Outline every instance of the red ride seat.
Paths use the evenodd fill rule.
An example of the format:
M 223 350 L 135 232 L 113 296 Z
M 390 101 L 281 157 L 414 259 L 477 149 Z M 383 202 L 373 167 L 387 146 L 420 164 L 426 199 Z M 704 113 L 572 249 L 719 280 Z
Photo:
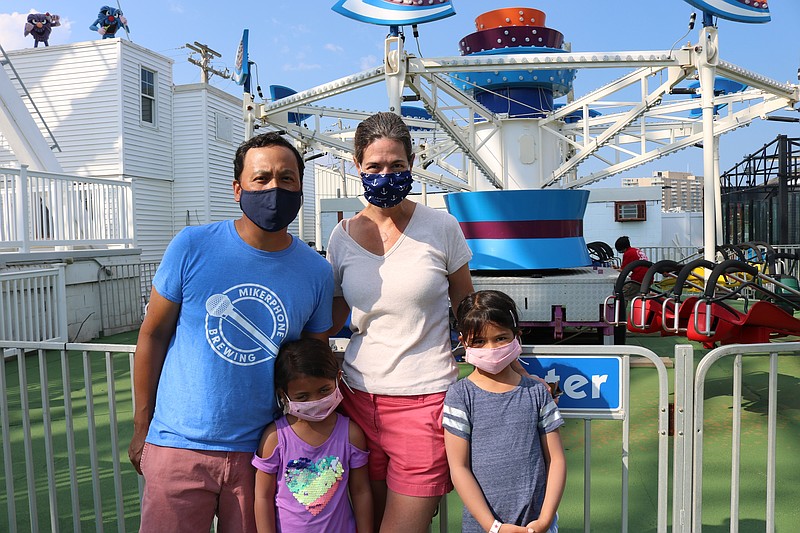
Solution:
M 774 336 L 800 335 L 800 320 L 774 304 L 766 301 L 756 301 L 746 313 L 734 309 L 722 303 L 713 303 L 709 305 L 700 305 L 697 311 L 697 323 L 701 329 L 705 328 L 706 316 L 710 308 L 712 333 L 696 330 L 694 316 L 688 321 L 687 338 L 704 343 L 739 344 L 766 343 Z

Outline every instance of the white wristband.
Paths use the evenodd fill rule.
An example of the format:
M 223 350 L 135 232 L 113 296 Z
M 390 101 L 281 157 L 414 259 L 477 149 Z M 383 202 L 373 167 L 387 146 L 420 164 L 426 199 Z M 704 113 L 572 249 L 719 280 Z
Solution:
M 489 533 L 498 533 L 503 524 L 503 523 L 498 520 L 495 520 L 489 530 Z

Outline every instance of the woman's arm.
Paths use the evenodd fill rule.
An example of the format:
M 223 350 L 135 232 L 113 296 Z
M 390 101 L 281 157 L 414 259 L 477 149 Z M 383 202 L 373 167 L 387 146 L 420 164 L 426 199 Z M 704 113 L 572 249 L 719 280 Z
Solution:
M 258 533 L 276 533 L 275 503 L 277 480 L 277 474 L 269 473 L 256 469 L 254 511 L 257 529 Z M 267 458 L 271 456 L 278 444 L 278 440 L 276 427 L 274 423 L 268 426 L 265 430 L 258 448 L 257 455 L 262 458 Z
M 470 455 L 469 442 L 462 438 L 454 435 L 445 430 L 444 435 L 447 458 L 453 483 L 458 494 L 467 509 L 483 530 L 489 531 L 495 521 L 495 517 L 487 504 L 482 491 L 470 468 Z M 501 533 L 527 533 L 528 529 L 510 524 L 502 524 Z
M 350 470 L 349 475 L 348 488 L 352 504 L 358 533 L 372 533 L 374 525 L 373 518 L 373 503 L 372 492 L 366 465 L 358 468 L 354 468 Z M 349 438 L 351 444 L 362 450 L 366 450 L 366 439 L 364 434 L 360 427 L 352 421 L 349 422 Z
M 350 313 L 350 308 L 343 296 L 335 296 L 333 299 L 332 313 L 333 321 L 333 326 L 327 332 L 329 336 L 332 336 L 339 332 L 344 326 Z
M 566 482 L 566 462 L 563 447 L 558 429 L 541 436 L 541 441 L 543 454 L 545 458 L 547 475 L 544 502 L 538 519 L 527 525 L 538 533 L 546 532 L 552 523 L 561 500 Z
M 450 302 L 454 312 L 465 297 L 474 291 L 473 285 L 469 269 L 469 264 L 467 263 L 448 276 L 449 287 L 448 291 Z

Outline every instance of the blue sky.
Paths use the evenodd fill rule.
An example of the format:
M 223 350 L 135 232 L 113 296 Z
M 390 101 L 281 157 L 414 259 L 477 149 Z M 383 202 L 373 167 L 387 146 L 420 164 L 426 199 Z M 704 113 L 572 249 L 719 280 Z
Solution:
M 199 69 L 185 61 L 189 54 L 184 43 L 201 42 L 223 54 L 214 64 L 217 68 L 232 67 L 242 30 L 249 27 L 251 59 L 257 63 L 260 85 L 281 84 L 300 90 L 381 64 L 386 28 L 352 21 L 330 10 L 335 0 L 300 0 L 251 3 L 240 2 L 163 0 L 127 0 L 120 2 L 130 27 L 132 41 L 174 59 L 174 83 L 180 84 L 200 81 Z M 697 39 L 699 26 L 684 38 L 692 7 L 681 0 L 623 2 L 606 0 L 563 0 L 545 3 L 454 0 L 456 16 L 420 26 L 419 49 L 407 29 L 406 50 L 427 57 L 458 55 L 458 39 L 474 31 L 474 17 L 491 8 L 520 5 L 544 10 L 547 16 L 546 25 L 562 32 L 574 51 L 663 50 Z M 720 20 L 720 58 L 783 82 L 797 83 L 797 71 L 800 64 L 800 3 L 796 0 L 773 0 L 770 5 L 773 21 L 762 25 L 748 25 Z M 100 38 L 87 27 L 94 22 L 102 2 L 79 0 L 40 2 L 4 0 L 0 4 L 0 43 L 8 50 L 33 47 L 32 37 L 23 37 L 24 20 L 31 10 L 60 14 L 63 26 L 52 30 L 51 45 Z M 761 122 L 722 137 L 721 156 L 723 171 L 780 134 L 800 137 L 800 124 Z M 654 169 L 702 172 L 701 151 L 686 151 L 625 174 L 647 176 Z M 336 105 L 373 111 L 386 108 L 386 97 L 381 86 L 364 95 L 357 91 L 341 97 Z M 576 95 L 581 95 L 622 74 L 620 70 L 580 71 L 575 83 Z M 212 84 L 234 94 L 242 94 L 238 85 L 212 76 Z

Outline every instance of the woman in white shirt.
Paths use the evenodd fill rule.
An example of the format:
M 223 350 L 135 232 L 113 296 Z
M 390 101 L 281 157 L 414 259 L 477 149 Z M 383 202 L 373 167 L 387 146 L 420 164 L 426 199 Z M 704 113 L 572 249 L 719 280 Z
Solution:
M 412 183 L 411 171 L 414 158 L 410 133 L 400 117 L 392 113 L 378 113 L 364 120 L 355 131 L 355 160 L 369 204 L 352 218 L 337 225 L 330 238 L 327 256 L 333 267 L 335 282 L 333 332 L 342 326 L 350 312 L 352 334 L 344 359 L 345 378 L 352 391 L 344 388 L 343 410 L 365 430 L 370 452 L 369 472 L 374 493 L 376 532 L 426 532 L 441 497 L 452 489 L 444 450 L 442 412 L 445 390 L 457 379 L 457 368 L 451 352 L 448 310 L 450 303 L 455 307 L 473 290 L 468 264 L 471 254 L 457 221 L 449 214 L 406 199 Z

